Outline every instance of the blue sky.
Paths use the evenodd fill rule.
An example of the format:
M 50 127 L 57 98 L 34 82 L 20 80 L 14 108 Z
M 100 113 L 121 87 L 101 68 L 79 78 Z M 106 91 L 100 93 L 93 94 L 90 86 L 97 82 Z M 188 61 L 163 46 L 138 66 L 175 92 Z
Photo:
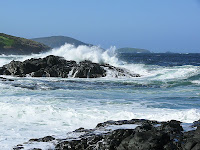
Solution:
M 168 51 L 177 52 L 200 52 L 200 0 L 123 0 L 56 0 L 36 0 L 32 1 L 28 0 L 2 0 L 0 3 L 0 32 L 27 38 L 32 38 L 59 35 L 69 36 L 90 44 L 99 45 L 105 48 L 112 46 L 116 46 L 117 48 L 126 47 L 144 48 L 156 52 L 164 52 Z

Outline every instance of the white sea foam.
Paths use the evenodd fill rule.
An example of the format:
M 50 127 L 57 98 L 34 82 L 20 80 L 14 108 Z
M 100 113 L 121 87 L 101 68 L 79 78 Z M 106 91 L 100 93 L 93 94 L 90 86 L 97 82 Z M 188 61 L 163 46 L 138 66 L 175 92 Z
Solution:
M 200 84 L 200 80 L 194 80 L 190 82 L 192 82 L 192 83 L 200 85 L 198 84 Z
M 124 124 L 122 125 L 110 125 L 105 128 L 108 129 L 113 130 L 122 129 L 134 129 L 140 125 L 134 124 Z
M 161 67 L 158 69 L 151 71 L 152 75 L 155 74 L 153 75 L 157 78 L 156 79 L 160 80 L 173 79 L 187 79 L 187 78 L 192 76 L 197 75 L 200 73 L 200 67 L 196 66 L 191 66 L 187 65 L 189 66 L 181 66 L 167 67 L 161 68 Z
M 118 60 L 113 47 L 105 51 L 95 46 L 91 47 L 83 46 L 76 47 L 66 44 L 61 47 L 42 54 L 22 56 L 0 56 L 0 66 L 4 65 L 12 60 L 18 60 L 22 61 L 31 58 L 45 57 L 49 55 L 54 55 L 61 56 L 68 60 L 81 61 L 87 59 L 97 63 L 108 63 L 117 67 L 122 67 L 131 72 L 141 74 L 142 78 L 124 78 L 118 79 L 114 78 L 115 72 L 110 72 L 107 77 L 98 79 L 79 79 L 39 78 L 32 78 L 28 77 L 24 78 L 14 78 L 15 82 L 0 82 L 0 134 L 0 149 L 8 150 L 13 146 L 27 141 L 31 138 L 38 138 L 50 135 L 62 136 L 66 133 L 80 127 L 89 128 L 94 128 L 97 123 L 103 122 L 109 120 L 136 119 L 146 119 L 162 121 L 166 121 L 174 119 L 187 123 L 191 123 L 200 119 L 200 110 L 192 108 L 191 101 L 187 99 L 188 95 L 183 95 L 186 93 L 179 93 L 180 90 L 173 93 L 174 89 L 144 89 L 138 89 L 133 86 L 128 86 L 134 84 L 147 85 L 159 80 L 163 83 L 166 81 L 187 79 L 200 73 L 200 66 L 182 66 L 166 67 L 141 64 L 129 64 Z M 176 94 L 175 97 L 180 95 L 188 101 L 181 104 L 172 97 L 169 102 L 162 98 L 170 97 L 172 94 Z M 61 85 L 55 86 L 54 90 L 50 89 L 62 80 L 67 81 L 73 81 L 68 83 L 64 82 L 63 86 L 69 84 L 67 88 L 59 89 Z M 198 90 L 187 89 L 190 95 L 195 95 L 192 100 L 199 96 Z M 39 89 L 33 90 L 24 87 L 35 85 Z M 97 86 L 104 86 L 105 90 L 95 86 L 90 86 L 98 82 Z M 198 86 L 200 80 L 190 81 Z M 78 81 L 79 89 L 73 89 Z M 163 109 L 159 107 L 167 104 Z M 185 109 L 175 108 L 176 104 L 177 106 Z M 106 85 L 111 82 L 113 84 L 108 84 L 109 88 Z M 120 83 L 127 83 L 128 87 L 124 84 Z M 172 105 L 174 109 L 169 109 Z M 117 88 L 118 82 L 120 86 Z
M 74 100 L 59 101 L 59 99 L 53 99 L 50 97 L 19 96 L 10 96 L 5 99 L 5 97 L 0 97 L 0 109 L 1 107 L 0 116 L 1 127 L 0 130 L 1 134 L 0 139 L 1 143 L 0 148 L 3 149 L 10 149 L 10 146 L 16 145 L 24 142 L 31 138 L 36 138 L 43 137 L 47 135 L 56 135 L 65 136 L 62 134 L 76 129 L 80 127 L 89 128 L 94 128 L 97 123 L 109 120 L 134 119 L 132 118 L 145 119 L 149 119 L 154 120 L 165 121 L 174 119 L 190 123 L 200 118 L 200 114 L 199 110 L 193 109 L 183 110 L 179 110 L 148 108 L 144 105 L 135 103 L 126 106 L 113 104 L 111 103 L 101 106 L 101 103 L 90 103 L 91 100 L 87 101 L 83 100 L 82 104 L 78 101 Z
M 0 67 L 1 67 L 6 64 L 10 62 L 12 59 L 7 58 L 3 57 L 0 56 Z
M 54 55 L 63 57 L 67 60 L 73 60 L 78 62 L 86 60 L 89 60 L 96 63 L 102 63 L 115 64 L 119 64 L 121 63 L 116 56 L 115 49 L 117 48 L 113 47 L 109 48 L 111 49 L 104 50 L 97 46 L 93 46 L 91 47 L 82 45 L 77 47 L 76 47 L 73 45 L 69 44 L 65 44 L 59 48 L 56 48 L 44 53 L 40 54 L 27 55 L 22 58 L 17 59 L 21 61 L 32 58 L 41 58 L 45 57 L 49 55 Z

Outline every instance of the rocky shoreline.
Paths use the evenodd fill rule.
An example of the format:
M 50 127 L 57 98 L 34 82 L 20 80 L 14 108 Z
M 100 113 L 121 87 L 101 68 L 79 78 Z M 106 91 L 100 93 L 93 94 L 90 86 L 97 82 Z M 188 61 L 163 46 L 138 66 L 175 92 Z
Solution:
M 66 78 L 70 77 L 79 78 L 94 78 L 105 77 L 109 71 L 113 72 L 114 76 L 117 77 L 123 76 L 134 77 L 140 77 L 140 75 L 138 74 L 133 73 L 123 68 L 115 67 L 111 65 L 107 64 L 104 64 L 94 63 L 88 60 L 83 61 L 79 62 L 76 62 L 72 60 L 66 60 L 63 58 L 58 56 L 50 55 L 48 57 L 35 59 L 34 58 L 23 61 L 24 62 L 18 61 L 14 61 L 14 60 L 0 68 L 0 75 L 10 75 L 20 77 L 24 77 L 28 76 L 35 77 L 57 77 Z
M 50 149 L 61 150 L 200 150 L 200 121 L 196 121 L 192 124 L 185 124 L 175 120 L 164 122 L 140 119 L 133 119 L 131 120 L 109 121 L 103 123 L 99 123 L 94 129 L 88 129 L 80 128 L 72 132 L 68 133 L 64 133 L 65 138 L 57 138 L 54 136 L 47 136 L 42 138 L 36 139 L 31 139 L 27 142 L 23 144 L 16 145 L 13 149 L 15 150 L 26 149 L 30 146 L 32 150 Z M 46 148 L 38 146 L 36 146 L 41 144 L 46 145 Z

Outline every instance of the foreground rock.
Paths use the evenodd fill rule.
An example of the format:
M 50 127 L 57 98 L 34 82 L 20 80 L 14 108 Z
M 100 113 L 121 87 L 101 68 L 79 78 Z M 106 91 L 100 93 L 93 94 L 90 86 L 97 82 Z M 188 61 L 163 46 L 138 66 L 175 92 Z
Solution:
M 16 61 L 12 61 L 8 64 L 0 68 L 0 75 L 9 75 L 23 77 L 28 76 L 26 75 L 33 77 L 59 77 L 66 78 L 70 77 L 81 78 L 93 78 L 104 77 L 107 75 L 108 71 L 110 71 L 114 72 L 114 76 L 116 77 L 123 76 L 138 77 L 141 75 L 135 74 L 130 72 L 125 69 L 115 67 L 107 64 L 103 64 L 93 63 L 90 61 L 83 61 L 79 63 L 78 63 L 74 61 L 68 61 L 61 57 L 51 55 L 44 58 L 34 59 L 30 59 L 23 61 L 25 62 Z
M 42 149 L 39 145 L 42 142 L 54 146 L 49 149 L 64 150 L 200 150 L 200 129 L 199 122 L 191 126 L 191 131 L 184 131 L 185 126 L 182 126 L 181 122 L 173 120 L 166 122 L 160 122 L 147 120 L 133 119 L 132 120 L 110 121 L 98 124 L 96 128 L 92 129 L 88 129 L 80 128 L 66 135 L 66 138 L 61 139 L 57 139 L 51 136 L 47 136 L 43 138 L 29 140 L 26 144 L 21 144 L 13 148 L 13 149 L 17 150 L 22 149 L 26 149 L 26 145 L 29 144 L 29 146 L 34 143 L 34 146 L 38 143 L 38 147 L 34 147 L 32 149 Z M 71 138 L 70 135 L 74 135 Z

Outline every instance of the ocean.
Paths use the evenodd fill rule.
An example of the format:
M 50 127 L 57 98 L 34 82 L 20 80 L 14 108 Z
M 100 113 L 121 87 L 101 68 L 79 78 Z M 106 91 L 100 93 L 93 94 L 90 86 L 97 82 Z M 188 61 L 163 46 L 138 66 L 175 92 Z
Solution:
M 0 66 L 8 63 L 12 60 L 18 60 L 22 61 L 31 58 L 35 58 L 44 57 L 48 55 L 54 55 L 61 56 L 68 60 L 82 61 L 87 59 L 97 63 L 108 63 L 114 66 L 125 68 L 134 73 L 139 73 L 141 77 L 118 76 L 116 78 L 116 72 L 108 72 L 107 77 L 92 79 L 82 79 L 70 77 L 68 78 L 47 78 L 43 77 L 39 78 L 25 77 L 1 76 L 15 81 L 0 81 L 0 149 L 5 150 L 10 149 L 14 146 L 26 142 L 30 139 L 43 137 L 49 135 L 53 135 L 57 137 L 63 137 L 69 132 L 81 127 L 88 128 L 94 128 L 98 123 L 110 120 L 135 119 L 146 119 L 162 121 L 166 121 L 174 119 L 186 123 L 190 123 L 200 119 L 200 54 L 155 53 L 145 54 L 140 53 L 136 54 L 124 53 L 119 54 L 115 53 L 115 46 L 105 51 L 98 47 L 79 46 L 78 48 L 68 44 L 63 46 L 45 53 L 24 56 L 16 55 L 0 55 Z

